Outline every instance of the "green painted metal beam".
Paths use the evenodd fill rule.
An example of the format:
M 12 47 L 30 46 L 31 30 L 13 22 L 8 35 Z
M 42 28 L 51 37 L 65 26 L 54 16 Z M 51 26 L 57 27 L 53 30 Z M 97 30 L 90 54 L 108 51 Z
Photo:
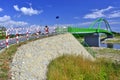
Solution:
M 100 18 L 98 19 L 91 24 L 89 28 L 84 28 L 74 27 L 70 26 L 70 27 L 63 29 L 65 28 L 58 28 L 60 27 L 56 28 L 56 32 L 60 32 L 59 33 L 63 31 L 64 33 L 66 31 L 67 33 L 67 31 L 73 34 L 88 34 L 93 33 L 91 34 L 96 33 L 105 33 L 107 35 L 112 35 L 113 37 L 112 31 L 108 22 L 106 22 L 108 21 L 102 18 Z M 101 29 L 101 25 L 103 21 L 105 24 L 105 26 L 107 30 L 103 29 Z M 97 27 L 95 28 L 94 28 L 97 23 L 98 23 Z
M 112 35 L 112 33 L 108 31 L 103 29 L 99 29 L 98 31 L 98 29 L 94 29 L 84 28 L 72 27 L 68 27 L 68 32 L 72 33 L 73 34 L 82 34 L 95 33 L 104 33 L 108 35 Z
M 106 23 L 105 24 L 106 29 L 110 32 L 112 32 L 111 28 L 108 22 L 106 22 L 108 21 L 103 18 L 100 18 L 98 19 L 92 23 L 89 27 L 89 29 L 93 29 L 95 27 L 99 30 L 101 26 L 102 22 Z M 94 26 L 97 24 L 98 22 L 98 26 Z

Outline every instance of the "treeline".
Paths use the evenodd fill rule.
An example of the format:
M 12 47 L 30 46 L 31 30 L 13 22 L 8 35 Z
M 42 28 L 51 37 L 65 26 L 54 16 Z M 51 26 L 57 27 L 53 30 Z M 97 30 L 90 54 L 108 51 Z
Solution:
M 120 36 L 120 33 L 118 32 L 112 32 L 114 35 L 119 36 Z

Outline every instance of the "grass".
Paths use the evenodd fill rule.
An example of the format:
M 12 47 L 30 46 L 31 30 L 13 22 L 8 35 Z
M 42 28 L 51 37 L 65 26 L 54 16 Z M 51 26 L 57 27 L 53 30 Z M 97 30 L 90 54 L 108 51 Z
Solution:
M 87 60 L 84 59 L 80 56 L 69 55 L 65 55 L 63 56 L 62 56 L 52 61 L 48 67 L 49 68 L 48 71 L 47 75 L 48 79 L 46 80 L 120 80 L 120 66 L 119 64 L 115 64 L 109 61 L 108 63 L 106 60 L 98 60 L 94 62 Z
M 115 64 L 111 62 L 108 62 L 104 60 L 97 60 L 96 62 L 92 62 L 88 60 L 84 60 L 82 57 L 78 56 L 71 55 L 69 56 L 65 55 L 63 56 L 58 58 L 52 61 L 48 67 L 48 72 L 47 77 L 48 75 L 48 80 L 120 80 L 120 66 L 119 64 Z M 0 54 L 0 80 L 8 80 L 10 78 L 10 74 L 9 72 L 10 68 L 9 66 L 12 60 L 14 55 L 17 50 L 17 48 L 29 42 L 28 40 L 27 42 L 23 42 L 15 45 L 10 46 L 10 47 Z M 107 49 L 106 52 L 108 51 Z M 32 39 L 31 41 L 33 41 Z
M 102 54 L 109 53 L 116 54 L 120 54 L 120 50 L 108 48 L 100 48 L 102 49 L 98 48 L 100 49 L 92 49 L 97 53 Z
M 104 42 L 107 43 L 119 43 L 120 45 L 120 37 L 119 39 L 117 38 L 113 39 L 109 39 Z
M 0 40 L 7 38 L 5 36 L 1 36 L 0 34 Z
M 64 55 L 54 60 L 49 64 L 48 69 L 47 77 L 48 79 L 46 80 L 120 80 L 120 64 L 116 63 L 114 63 L 110 60 L 104 58 L 98 59 L 94 62 L 87 60 L 84 59 L 80 56 L 68 55 Z M 109 49 L 108 48 L 102 49 L 98 49 L 94 50 L 88 47 L 87 46 L 88 53 L 89 51 L 89 50 L 95 53 L 95 54 L 100 53 L 100 54 L 107 53 L 115 53 L 120 54 L 120 51 L 119 50 Z M 81 44 L 83 41 L 83 37 L 77 37 L 77 39 Z M 120 37 L 115 37 L 118 38 Z
M 88 46 L 90 45 L 85 44 L 84 39 L 83 37 L 79 36 L 77 37 L 75 37 L 85 48 L 94 58 L 96 53 L 93 49 L 92 49 Z
M 10 63 L 11 63 L 16 51 L 18 50 L 16 49 L 22 45 L 27 44 L 27 43 L 38 39 L 33 39 L 35 40 L 31 40 L 19 43 L 20 44 L 15 44 L 11 46 L 10 47 L 5 49 L 6 50 L 1 53 L 0 54 L 0 80 L 8 80 L 11 76 L 9 72 L 10 68 Z
M 33 39 L 28 41 L 22 42 L 21 42 L 18 44 L 11 45 L 10 47 L 5 49 L 6 50 L 1 53 L 0 54 L 0 80 L 8 80 L 11 76 L 9 71 L 10 69 L 10 63 L 11 63 L 14 56 L 19 46 L 20 47 L 22 45 L 26 44 L 32 41 L 38 40 L 40 38 L 36 39 Z M 44 38 L 48 38 L 45 36 L 40 39 Z M 50 37 L 50 36 L 49 35 L 49 37 Z
M 23 43 L 13 45 L 11 46 L 7 49 L 1 53 L 0 54 L 0 80 L 8 80 L 8 79 L 10 76 L 9 69 L 10 71 L 10 66 L 9 66 L 12 60 L 14 55 L 17 50 L 18 47 L 24 44 L 26 44 L 26 42 L 21 42 Z
M 120 34 L 115 34 L 113 38 L 109 39 L 107 39 L 104 41 L 102 42 L 105 43 L 120 43 Z

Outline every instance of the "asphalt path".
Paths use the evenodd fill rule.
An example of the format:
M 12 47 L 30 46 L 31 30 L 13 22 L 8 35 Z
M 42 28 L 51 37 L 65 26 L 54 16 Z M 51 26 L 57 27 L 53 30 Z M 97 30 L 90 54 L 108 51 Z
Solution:
M 38 38 L 42 38 L 46 36 L 45 34 L 42 34 L 38 35 L 33 35 L 35 36 L 29 35 L 29 40 L 37 39 Z M 2 50 L 2 49 L 6 48 L 6 39 L 2 39 L 4 40 L 0 40 L 0 50 Z M 8 42 L 9 46 L 13 44 L 17 44 L 17 42 L 16 38 L 9 38 L 9 41 Z M 25 36 L 19 36 L 18 39 L 19 42 L 22 42 L 27 41 L 27 37 Z M 57 35 L 57 33 L 51 33 L 47 36 L 50 36 Z
M 0 50 L 4 48 L 6 48 L 6 39 L 2 39 L 4 40 L 0 40 Z M 14 44 L 18 43 L 17 42 L 16 38 L 9 38 L 8 44 L 10 45 Z M 27 37 L 25 36 L 20 36 L 18 39 L 19 42 L 22 42 L 27 41 Z M 29 40 L 35 39 L 38 38 L 45 36 L 43 35 L 36 35 L 38 36 L 34 35 L 36 36 L 29 36 Z

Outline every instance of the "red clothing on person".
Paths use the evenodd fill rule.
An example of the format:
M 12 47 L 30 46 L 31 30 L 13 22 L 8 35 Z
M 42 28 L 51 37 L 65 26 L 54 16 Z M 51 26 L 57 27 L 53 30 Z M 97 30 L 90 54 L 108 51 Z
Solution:
M 49 28 L 47 27 L 45 27 L 45 31 L 48 35 L 49 32 Z

